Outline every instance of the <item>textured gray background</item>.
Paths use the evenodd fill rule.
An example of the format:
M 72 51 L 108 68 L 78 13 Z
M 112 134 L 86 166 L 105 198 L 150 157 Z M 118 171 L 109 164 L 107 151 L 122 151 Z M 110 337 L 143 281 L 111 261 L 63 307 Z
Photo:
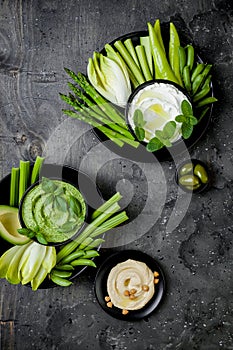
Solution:
M 0 281 L 1 298 L 0 311 L 1 349 L 59 349 L 132 350 L 199 349 L 204 350 L 233 349 L 232 300 L 233 281 L 232 276 L 232 193 L 233 165 L 232 152 L 233 80 L 232 59 L 233 37 L 233 14 L 232 1 L 228 0 L 126 1 L 62 0 L 9 0 L 0 2 L 0 172 L 0 179 L 10 172 L 11 166 L 17 166 L 20 158 L 33 160 L 37 154 L 45 153 L 50 161 L 82 168 L 96 181 L 106 199 L 118 189 L 122 191 L 132 225 L 126 226 L 120 237 L 122 246 L 102 249 L 102 256 L 98 263 L 113 251 L 130 248 L 142 250 L 157 259 L 165 271 L 167 282 L 167 290 L 162 304 L 151 316 L 136 323 L 132 323 L 116 320 L 104 313 L 95 299 L 93 287 L 95 271 L 88 269 L 68 288 L 56 288 L 34 292 L 26 287 L 9 285 L 5 280 Z M 212 121 L 205 135 L 191 152 L 191 156 L 204 160 L 209 164 L 213 173 L 212 188 L 204 194 L 193 196 L 189 205 L 189 198 L 178 193 L 173 180 L 175 168 L 174 161 L 152 164 L 139 164 L 113 154 L 100 144 L 88 127 L 77 121 L 69 120 L 62 115 L 61 108 L 65 105 L 59 100 L 58 92 L 65 92 L 67 79 L 63 70 L 64 66 L 85 72 L 87 61 L 93 51 L 101 49 L 104 44 L 125 33 L 145 29 L 148 21 L 154 22 L 157 17 L 163 22 L 173 20 L 179 30 L 189 35 L 204 60 L 213 64 L 214 86 L 219 102 L 214 109 Z M 172 232 L 168 232 L 168 223 L 175 206 L 177 220 L 172 222 Z M 114 245 L 110 238 L 107 246 Z M 176 162 L 184 160 L 183 155 Z M 135 222 L 137 216 L 142 219 Z

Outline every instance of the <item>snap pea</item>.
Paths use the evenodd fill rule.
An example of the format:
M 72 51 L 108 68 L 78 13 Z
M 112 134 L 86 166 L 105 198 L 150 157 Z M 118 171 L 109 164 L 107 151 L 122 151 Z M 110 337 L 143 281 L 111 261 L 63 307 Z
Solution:
M 183 70 L 186 64 L 186 55 L 185 50 L 184 48 L 180 46 L 178 50 L 179 56 L 180 72 L 183 76 Z
M 86 252 L 85 250 L 84 256 L 83 254 L 82 258 L 91 258 L 99 256 L 99 253 L 95 250 L 88 250 Z
M 187 64 L 190 68 L 190 72 L 192 70 L 194 62 L 194 49 L 192 45 L 187 45 Z
M 72 272 L 59 270 L 55 269 L 54 268 L 51 272 L 51 275 L 62 278 L 69 278 L 72 274 Z
M 92 243 L 93 239 L 90 237 L 88 237 L 80 244 L 79 249 L 82 250 Z
M 56 284 L 63 287 L 69 286 L 73 283 L 72 282 L 64 278 L 59 277 L 52 274 L 51 273 L 50 278 L 55 284 Z
M 192 95 L 195 95 L 199 89 L 202 83 L 204 78 L 202 74 L 199 74 L 195 79 L 192 84 Z
M 89 266 L 96 267 L 96 265 L 92 260 L 80 258 L 80 259 L 75 260 L 71 262 L 71 265 L 74 266 Z
M 85 249 L 85 251 L 90 250 L 98 246 L 104 242 L 106 240 L 98 238 L 96 239 L 90 244 Z
M 218 101 L 217 98 L 213 97 L 208 97 L 204 99 L 199 102 L 196 106 L 198 108 L 202 107 L 208 104 L 214 103 L 214 102 Z
M 184 164 L 181 168 L 179 172 L 180 176 L 181 176 L 191 173 L 193 170 L 193 164 L 191 163 L 188 163 Z
M 208 111 L 209 111 L 210 107 L 206 107 L 201 113 L 201 114 L 198 120 L 198 123 L 202 120 Z
M 70 271 L 68 270 L 73 271 L 74 269 L 74 267 L 72 265 L 68 264 L 60 265 L 61 264 L 57 265 L 56 264 L 56 269 L 61 270 Z
M 199 178 L 194 175 L 184 175 L 179 178 L 179 183 L 183 186 L 195 186 L 199 184 Z
M 208 86 L 206 86 L 202 88 L 198 93 L 194 95 L 193 100 L 193 102 L 197 102 L 205 97 L 206 97 L 206 96 L 210 91 L 210 87 Z
M 69 263 L 74 260 L 84 255 L 84 251 L 80 250 L 77 250 L 72 253 L 68 255 L 63 259 L 62 259 L 60 263 L 62 264 L 66 264 Z
M 191 82 L 193 82 L 197 76 L 201 73 L 202 73 L 203 69 L 204 69 L 205 65 L 204 63 L 199 63 L 201 64 L 197 64 L 197 65 L 193 72 L 191 76 Z
M 203 184 L 206 184 L 208 181 L 208 176 L 206 170 L 202 165 L 198 164 L 197 164 L 194 169 L 194 174 L 200 179 Z
M 191 86 L 190 73 L 190 69 L 188 65 L 186 65 L 183 70 L 183 79 L 185 87 L 188 92 L 191 92 Z

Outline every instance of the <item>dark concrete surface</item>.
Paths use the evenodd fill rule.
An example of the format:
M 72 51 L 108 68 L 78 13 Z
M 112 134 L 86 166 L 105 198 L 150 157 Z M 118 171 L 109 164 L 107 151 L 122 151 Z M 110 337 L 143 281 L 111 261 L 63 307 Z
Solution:
M 33 292 L 27 287 L 10 285 L 4 280 L 0 281 L 1 299 L 0 310 L 1 348 L 23 350 L 60 349 L 131 350 L 204 350 L 233 349 L 233 318 L 232 237 L 233 223 L 232 219 L 233 141 L 232 135 L 233 101 L 233 8 L 231 0 L 124 1 L 62 0 L 0 1 L 0 142 L 0 180 L 9 173 L 12 166 L 17 166 L 20 158 L 33 160 L 37 154 L 45 154 L 50 162 L 64 163 L 85 170 L 97 183 L 106 199 L 118 189 L 124 194 L 124 202 L 132 222 L 108 238 L 98 263 L 114 251 L 131 248 L 144 251 L 159 261 L 166 275 L 167 287 L 166 294 L 160 307 L 148 317 L 138 322 L 119 321 L 104 313 L 96 301 L 93 288 L 95 271 L 88 269 L 68 288 L 55 288 Z M 215 93 L 220 102 L 214 107 L 212 121 L 206 133 L 190 153 L 192 157 L 206 161 L 210 167 L 213 175 L 212 187 L 205 193 L 190 197 L 179 192 L 173 180 L 176 164 L 185 159 L 184 155 L 174 161 L 146 164 L 132 161 L 114 154 L 102 145 L 87 126 L 75 120 L 68 120 L 61 112 L 63 105 L 58 96 L 58 92 L 65 92 L 67 79 L 63 70 L 64 66 L 85 72 L 87 61 L 94 50 L 100 50 L 104 44 L 125 33 L 145 29 L 148 21 L 154 22 L 159 17 L 162 23 L 173 20 L 179 31 L 185 33 L 194 44 L 204 60 L 213 64 L 213 76 Z

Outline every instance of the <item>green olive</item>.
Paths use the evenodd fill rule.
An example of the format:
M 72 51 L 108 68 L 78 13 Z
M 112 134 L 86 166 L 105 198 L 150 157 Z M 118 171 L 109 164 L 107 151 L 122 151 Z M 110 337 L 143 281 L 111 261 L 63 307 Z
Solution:
M 193 170 L 193 164 L 191 163 L 188 163 L 184 164 L 181 168 L 179 172 L 180 176 L 181 176 L 191 173 Z
M 179 178 L 179 183 L 183 186 L 195 186 L 199 185 L 200 182 L 199 181 L 198 177 L 197 177 L 193 175 L 184 175 Z
M 200 182 L 198 185 L 192 186 L 185 186 L 185 188 L 191 191 L 193 191 L 197 189 L 201 186 Z
M 194 169 L 194 173 L 200 180 L 203 184 L 205 184 L 209 181 L 207 173 L 205 169 L 202 165 L 198 164 L 197 164 Z

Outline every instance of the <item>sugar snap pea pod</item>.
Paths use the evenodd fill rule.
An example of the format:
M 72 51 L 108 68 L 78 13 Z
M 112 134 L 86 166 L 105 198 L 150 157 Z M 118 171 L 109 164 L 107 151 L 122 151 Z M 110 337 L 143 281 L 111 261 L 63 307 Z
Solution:
M 205 184 L 209 181 L 207 173 L 205 169 L 202 165 L 198 164 L 197 164 L 194 169 L 194 174 L 200 179 L 203 184 Z
M 61 265 L 59 264 L 57 265 L 56 266 L 57 271 L 58 270 L 73 271 L 74 269 L 74 267 L 72 265 L 68 264 Z
M 85 251 L 90 250 L 96 247 L 97 247 L 105 241 L 106 240 L 102 239 L 98 238 L 100 239 L 95 239 L 90 245 L 85 248 Z
M 190 69 L 188 65 L 186 65 L 183 70 L 183 79 L 186 90 L 190 93 L 191 91 L 191 86 L 190 73 Z
M 202 73 L 204 79 L 207 79 L 205 78 L 209 75 L 210 69 L 211 71 L 212 65 L 211 64 L 207 64 L 204 69 Z
M 201 113 L 201 114 L 198 120 L 198 123 L 200 123 L 200 122 L 204 117 L 208 111 L 209 111 L 210 107 L 206 107 Z
M 64 269 L 64 271 L 56 269 L 54 269 L 51 271 L 51 275 L 53 275 L 57 277 L 65 278 L 69 278 L 72 274 L 73 273 L 69 271 L 65 271 Z
M 154 62 L 155 68 L 155 74 L 157 79 L 166 79 L 174 82 L 178 84 L 180 83 L 178 81 L 170 66 L 165 53 L 161 46 L 157 36 L 153 27 L 150 23 L 148 23 L 148 27 L 150 40 Z
M 183 70 L 186 64 L 186 54 L 185 50 L 181 45 L 178 50 L 179 58 L 180 72 L 181 76 L 183 74 Z
M 191 82 L 193 82 L 198 75 L 202 73 L 203 69 L 205 68 L 205 64 L 203 63 L 199 63 L 201 64 L 197 64 L 197 65 L 193 72 L 191 76 Z
M 88 237 L 80 244 L 79 249 L 80 250 L 84 250 L 88 245 L 92 243 L 93 239 L 90 237 Z
M 72 282 L 64 278 L 59 277 L 52 274 L 51 273 L 50 278 L 55 284 L 56 284 L 60 286 L 65 287 L 69 286 L 73 283 Z
M 95 250 L 87 250 L 83 256 L 82 258 L 86 258 L 84 259 L 88 258 L 87 259 L 99 256 L 99 253 Z
M 198 177 L 197 177 L 193 175 L 184 175 L 179 178 L 179 183 L 184 186 L 195 186 L 199 184 L 199 180 Z
M 201 86 L 202 82 L 203 82 L 203 78 L 204 78 L 202 74 L 199 74 L 193 82 L 192 85 L 192 95 L 195 95 L 198 91 Z
M 210 87 L 208 86 L 204 87 L 198 92 L 198 93 L 194 95 L 193 100 L 193 102 L 196 102 L 204 98 L 210 91 Z
M 208 75 L 208 76 L 205 80 L 202 87 L 203 88 L 208 87 L 206 86 L 210 87 L 211 79 L 212 79 L 212 75 Z
M 67 264 L 76 259 L 84 255 L 84 251 L 80 250 L 77 250 L 72 253 L 68 255 L 63 259 L 61 260 L 60 264 Z
M 183 85 L 180 73 L 179 51 L 180 43 L 179 35 L 178 34 L 175 26 L 171 21 L 170 24 L 170 31 L 169 50 L 169 59 L 171 67 L 175 75 L 179 82 L 179 86 L 180 84 L 183 88 Z
M 71 262 L 72 266 L 89 266 L 96 267 L 96 265 L 92 260 L 80 258 L 80 259 L 75 260 Z
M 192 70 L 194 62 L 194 49 L 192 45 L 187 45 L 187 64 L 190 68 L 190 72 Z
M 219 100 L 216 99 L 218 98 L 212 97 L 208 97 L 204 99 L 199 102 L 196 106 L 198 108 L 202 107 L 208 104 L 211 104 Z

